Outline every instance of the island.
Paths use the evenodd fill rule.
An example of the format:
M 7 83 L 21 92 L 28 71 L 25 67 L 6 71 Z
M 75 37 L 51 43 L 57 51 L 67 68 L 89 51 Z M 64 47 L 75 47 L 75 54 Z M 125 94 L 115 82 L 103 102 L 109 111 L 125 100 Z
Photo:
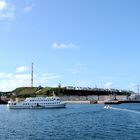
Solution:
M 57 87 L 45 87 L 40 86 L 36 87 L 20 87 L 15 89 L 15 90 L 7 92 L 0 92 L 1 100 L 0 99 L 0 104 L 5 104 L 9 101 L 7 100 L 19 98 L 24 99 L 28 97 L 45 96 L 58 96 L 63 100 L 69 103 L 69 102 L 80 103 L 99 103 L 107 100 L 111 100 L 126 101 L 131 100 L 130 97 L 131 96 L 135 94 L 133 91 L 122 90 L 114 89 L 93 88 L 87 87 L 74 87 L 70 86 L 64 87 L 59 86 Z

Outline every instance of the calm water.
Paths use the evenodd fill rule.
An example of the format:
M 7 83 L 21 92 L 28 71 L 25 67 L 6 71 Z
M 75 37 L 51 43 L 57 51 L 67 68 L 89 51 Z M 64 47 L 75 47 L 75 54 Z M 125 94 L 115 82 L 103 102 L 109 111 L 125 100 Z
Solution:
M 0 140 L 140 140 L 140 104 L 128 104 L 114 105 L 112 109 L 104 109 L 102 105 L 98 104 L 94 105 L 87 104 L 83 105 L 79 104 L 77 105 L 69 105 L 64 109 L 28 109 L 14 110 L 10 110 L 4 105 L 0 106 Z

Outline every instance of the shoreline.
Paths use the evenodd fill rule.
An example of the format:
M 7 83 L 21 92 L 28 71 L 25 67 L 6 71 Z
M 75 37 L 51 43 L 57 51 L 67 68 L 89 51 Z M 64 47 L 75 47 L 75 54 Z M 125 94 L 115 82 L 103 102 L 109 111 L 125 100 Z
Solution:
M 91 104 L 90 101 L 64 101 L 65 103 L 70 104 Z
M 99 101 L 95 102 L 89 101 L 63 101 L 69 104 L 117 104 L 130 103 L 140 103 L 140 101 L 121 101 L 109 103 L 105 103 L 105 101 Z
M 131 103 L 129 104 L 134 103 L 140 103 L 140 101 L 117 101 L 120 103 L 112 103 L 114 102 L 110 103 L 105 103 L 105 101 L 99 101 L 95 102 L 86 100 L 88 101 L 80 101 L 82 100 L 76 101 L 71 101 L 73 100 L 69 101 L 62 101 L 65 102 L 67 104 L 120 104 Z M 7 105 L 7 103 L 0 103 L 0 105 Z

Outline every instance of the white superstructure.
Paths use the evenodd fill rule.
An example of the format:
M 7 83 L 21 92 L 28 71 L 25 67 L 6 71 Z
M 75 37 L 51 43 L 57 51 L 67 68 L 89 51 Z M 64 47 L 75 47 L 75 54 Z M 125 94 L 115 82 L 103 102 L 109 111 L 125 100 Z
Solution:
M 27 98 L 23 101 L 8 101 L 7 107 L 11 109 L 23 109 L 21 108 L 25 109 L 32 108 L 30 109 L 35 108 L 64 108 L 66 105 L 66 103 L 61 101 L 59 97 L 53 96 L 51 97 L 33 97 Z

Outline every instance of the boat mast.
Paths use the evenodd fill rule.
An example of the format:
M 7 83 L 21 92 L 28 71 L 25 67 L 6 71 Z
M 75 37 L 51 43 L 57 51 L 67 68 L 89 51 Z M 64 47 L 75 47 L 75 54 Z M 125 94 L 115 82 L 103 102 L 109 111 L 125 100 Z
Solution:
M 33 64 L 32 62 L 31 69 L 31 87 L 33 87 Z

